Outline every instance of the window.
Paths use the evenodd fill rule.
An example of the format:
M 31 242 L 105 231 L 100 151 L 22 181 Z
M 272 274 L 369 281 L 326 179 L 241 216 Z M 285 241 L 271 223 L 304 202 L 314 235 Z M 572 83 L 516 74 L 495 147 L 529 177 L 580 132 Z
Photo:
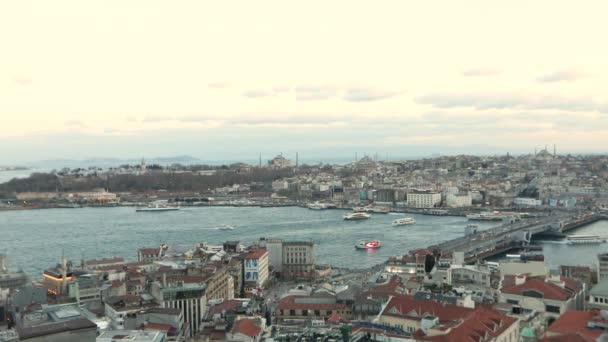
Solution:
M 291 316 L 295 316 L 295 310 L 289 310 L 289 315 Z
M 549 312 L 556 313 L 560 313 L 560 307 L 551 305 L 546 305 L 546 311 Z
M 515 305 L 519 304 L 519 301 L 517 300 L 511 299 L 507 299 L 507 303 L 511 304 L 515 304 Z

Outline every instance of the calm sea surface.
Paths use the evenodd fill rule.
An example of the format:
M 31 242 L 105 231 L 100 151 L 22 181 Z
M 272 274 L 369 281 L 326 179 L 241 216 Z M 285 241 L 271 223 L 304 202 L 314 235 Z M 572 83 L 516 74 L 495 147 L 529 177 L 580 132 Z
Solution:
M 262 237 L 269 237 L 293 240 L 311 240 L 315 242 L 318 263 L 330 263 L 336 266 L 356 268 L 363 268 L 383 262 L 390 256 L 403 254 L 412 249 L 423 247 L 463 235 L 467 220 L 461 217 L 442 217 L 408 214 L 417 220 L 416 225 L 396 227 L 391 226 L 392 221 L 403 214 L 375 214 L 371 219 L 363 221 L 344 221 L 341 216 L 346 212 L 339 210 L 316 211 L 294 207 L 270 208 L 246 207 L 224 207 L 184 208 L 179 211 L 157 213 L 135 212 L 135 208 L 125 207 L 111 208 L 50 209 L 0 212 L 0 253 L 8 252 L 11 270 L 22 269 L 37 279 L 43 269 L 55 265 L 63 253 L 77 264 L 82 258 L 89 259 L 103 257 L 122 256 L 129 260 L 136 260 L 137 248 L 157 246 L 161 243 L 172 245 L 193 245 L 199 242 L 219 244 L 227 240 L 238 240 L 247 245 Z M 589 246 L 570 246 L 555 242 L 545 242 L 544 245 L 547 261 L 551 267 L 561 264 L 593 264 L 598 251 L 608 251 L 608 244 Z M 354 245 L 362 239 L 380 239 L 384 246 L 376 251 L 354 250 Z M 608 232 L 608 222 L 603 221 L 578 230 L 575 234 Z M 236 230 L 218 230 L 217 227 L 225 224 L 234 226 Z M 496 223 L 478 223 L 481 229 L 489 228 Z

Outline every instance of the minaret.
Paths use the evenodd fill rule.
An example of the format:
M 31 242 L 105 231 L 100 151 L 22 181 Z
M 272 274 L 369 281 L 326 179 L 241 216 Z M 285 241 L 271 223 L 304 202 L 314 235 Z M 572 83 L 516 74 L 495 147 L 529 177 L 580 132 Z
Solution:
M 297 169 L 299 165 L 298 152 L 296 152 L 296 161 L 295 165 L 296 169 Z
M 259 154 L 259 166 L 261 169 L 262 165 L 262 157 L 260 152 Z
M 556 144 L 554 144 L 553 149 L 553 156 L 555 159 L 556 155 Z

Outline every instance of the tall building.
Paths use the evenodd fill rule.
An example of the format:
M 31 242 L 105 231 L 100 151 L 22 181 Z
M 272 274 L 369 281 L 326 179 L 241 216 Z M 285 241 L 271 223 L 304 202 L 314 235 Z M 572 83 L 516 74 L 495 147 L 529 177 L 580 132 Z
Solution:
M 608 278 L 608 253 L 603 253 L 598 255 L 598 264 L 597 269 L 598 283 L 603 280 Z
M 244 258 L 244 287 L 246 293 L 252 292 L 256 289 L 261 288 L 265 283 L 268 278 L 268 267 L 269 269 L 268 252 L 266 249 L 257 249 L 249 252 Z
M 302 278 L 310 278 L 314 277 L 315 269 L 315 256 L 314 243 L 311 241 L 291 241 L 287 242 L 283 242 L 282 251 L 283 262 L 281 276 L 285 278 L 299 279 Z
M 186 332 L 186 336 L 194 336 L 198 330 L 202 319 L 206 312 L 207 305 L 206 290 L 207 285 L 203 277 L 193 276 L 185 276 L 177 277 L 168 283 L 164 275 L 162 282 L 156 281 L 152 283 L 151 290 L 152 295 L 160 306 L 164 308 L 171 308 L 181 310 L 187 327 Z

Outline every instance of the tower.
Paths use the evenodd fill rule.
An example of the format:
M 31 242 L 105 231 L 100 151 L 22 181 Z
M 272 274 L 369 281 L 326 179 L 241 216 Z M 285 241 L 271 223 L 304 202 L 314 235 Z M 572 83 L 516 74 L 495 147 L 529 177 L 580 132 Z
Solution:
M 553 156 L 555 159 L 556 155 L 556 144 L 554 144 L 553 149 Z

